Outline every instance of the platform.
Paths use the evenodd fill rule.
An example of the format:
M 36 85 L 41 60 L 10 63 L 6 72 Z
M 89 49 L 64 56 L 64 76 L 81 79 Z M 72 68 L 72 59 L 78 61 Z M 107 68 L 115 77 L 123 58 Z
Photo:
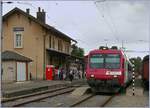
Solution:
M 79 97 L 89 92 L 90 88 L 89 86 L 84 86 L 86 87 L 79 87 L 74 90 L 70 95 L 70 96 L 75 97 Z
M 127 88 L 126 93 L 127 96 L 133 96 L 133 92 L 136 97 L 137 96 L 142 96 L 144 92 L 144 89 L 142 85 L 142 80 L 140 79 L 135 79 L 134 87 L 133 85 L 133 83 L 131 83 L 131 85 Z M 133 91 L 133 87 L 134 89 L 134 91 Z
M 29 94 L 31 93 L 45 90 L 58 87 L 67 85 L 71 85 L 75 83 L 86 82 L 83 80 L 73 80 L 73 81 L 71 84 L 70 81 L 61 80 L 49 81 L 51 80 L 47 81 L 49 80 L 42 81 L 44 80 L 39 80 L 37 81 L 27 81 L 23 82 L 7 83 L 2 83 L 1 89 L 2 91 L 2 97 L 4 98 L 8 98 L 17 96 Z

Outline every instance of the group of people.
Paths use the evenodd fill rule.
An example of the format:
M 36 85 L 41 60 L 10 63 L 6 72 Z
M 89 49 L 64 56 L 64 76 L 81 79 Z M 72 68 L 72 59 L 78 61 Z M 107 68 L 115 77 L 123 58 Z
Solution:
M 80 69 L 78 72 L 77 68 L 75 71 L 75 69 L 71 69 L 68 71 L 64 68 L 55 68 L 54 71 L 55 74 L 54 79 L 60 80 L 64 80 L 68 79 L 72 82 L 73 79 L 81 79 L 82 77 L 82 72 Z
M 54 79 L 64 80 L 66 77 L 66 70 L 63 68 L 56 68 L 54 69 L 55 77 Z

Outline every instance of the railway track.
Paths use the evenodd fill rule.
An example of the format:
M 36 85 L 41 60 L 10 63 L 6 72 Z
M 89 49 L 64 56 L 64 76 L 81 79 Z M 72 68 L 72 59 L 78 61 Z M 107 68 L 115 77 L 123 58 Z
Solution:
M 12 100 L 12 99 L 7 100 L 3 101 L 5 100 L 2 101 L 2 106 L 7 107 L 15 107 L 22 106 L 28 104 L 29 104 L 40 101 L 41 100 L 48 98 L 52 98 L 56 96 L 66 94 L 71 92 L 76 88 L 82 85 L 75 85 L 77 86 L 72 86 L 62 87 L 58 88 L 45 91 L 38 93 L 32 94 L 22 97 L 18 97 Z M 117 93 L 115 94 L 110 96 L 109 94 L 109 96 L 103 95 L 90 94 L 86 94 L 82 96 L 78 97 L 80 98 L 75 99 L 68 104 L 59 105 L 57 106 L 59 107 L 63 107 L 63 106 L 64 105 L 64 107 L 72 107 L 76 107 L 84 105 L 84 103 L 90 103 L 91 98 L 93 102 L 95 101 L 94 98 L 95 96 L 99 96 L 99 98 L 101 98 L 99 102 L 97 102 L 98 107 L 106 107 L 104 106 L 108 104 L 107 103 L 111 101 L 111 100 Z M 95 107 L 97 106 L 92 106 Z
M 72 91 L 77 87 L 81 86 L 82 85 L 78 85 L 76 86 L 72 86 L 62 87 L 54 89 L 44 91 L 39 93 L 35 93 L 27 95 L 14 98 L 10 99 L 2 100 L 2 106 L 10 107 L 14 107 L 21 106 L 25 104 L 41 100 L 49 97 L 53 97 L 59 95 L 71 92 Z
M 83 102 L 86 102 L 88 100 L 94 97 L 95 95 L 87 95 L 87 96 L 82 97 L 73 103 L 69 105 L 69 107 L 83 107 L 79 105 L 82 104 Z M 99 106 L 93 106 L 93 107 L 105 107 L 105 105 L 107 105 L 108 102 L 110 102 L 112 98 L 114 97 L 114 95 L 113 96 L 107 96 L 106 98 L 105 96 L 102 96 L 104 99 L 103 102 L 100 102 L 100 105 Z M 105 97 L 105 98 L 104 97 Z
M 105 99 L 107 100 L 103 102 L 100 106 L 101 107 L 105 107 L 105 105 L 107 105 L 112 99 L 115 95 L 108 97 L 108 99 Z
M 81 107 L 83 107 L 79 105 L 94 97 L 95 96 L 97 95 L 93 94 L 90 94 L 82 97 L 81 97 L 77 100 L 69 105 L 69 107 L 79 107 L 77 106 Z M 104 99 L 102 100 L 104 101 L 100 102 L 100 105 L 97 107 L 105 107 L 105 105 L 107 105 L 113 98 L 114 97 L 120 92 L 120 89 L 118 89 L 116 93 L 112 95 L 107 96 L 103 95 L 101 95 L 99 96 Z M 97 106 L 92 106 L 95 107 Z

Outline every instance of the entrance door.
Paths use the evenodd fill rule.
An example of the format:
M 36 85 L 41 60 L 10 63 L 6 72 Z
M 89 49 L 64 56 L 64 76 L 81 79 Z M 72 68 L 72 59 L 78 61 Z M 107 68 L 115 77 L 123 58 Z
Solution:
M 17 81 L 25 81 L 26 79 L 26 64 L 22 62 L 17 62 Z

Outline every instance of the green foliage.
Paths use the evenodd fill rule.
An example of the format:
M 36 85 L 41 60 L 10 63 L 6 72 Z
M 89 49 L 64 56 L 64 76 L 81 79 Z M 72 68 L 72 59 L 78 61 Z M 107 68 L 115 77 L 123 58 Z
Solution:
M 139 57 L 135 57 L 130 59 L 131 61 L 135 66 L 135 72 L 140 74 L 141 73 L 142 65 L 142 59 Z M 132 62 L 133 61 L 135 62 Z
M 73 51 L 72 49 L 71 55 L 79 57 L 84 57 L 84 49 L 76 46 L 74 43 L 72 46 Z

